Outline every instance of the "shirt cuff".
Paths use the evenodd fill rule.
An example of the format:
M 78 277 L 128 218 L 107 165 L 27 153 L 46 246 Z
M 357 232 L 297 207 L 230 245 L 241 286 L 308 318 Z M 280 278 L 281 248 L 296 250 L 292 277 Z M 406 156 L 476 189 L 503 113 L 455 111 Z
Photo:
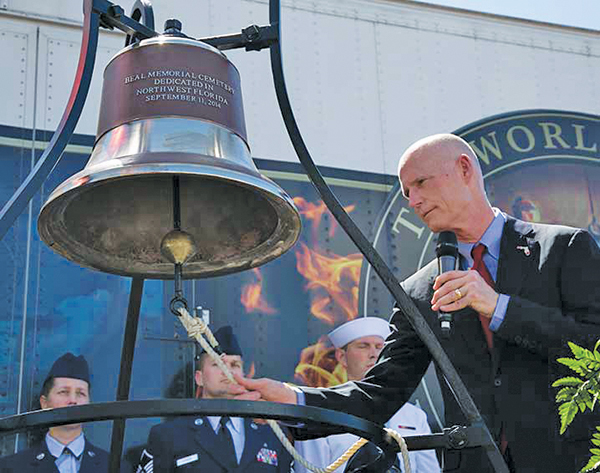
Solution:
M 297 405 L 302 406 L 306 405 L 305 393 L 301 390 L 295 386 L 287 383 L 284 383 L 294 390 L 296 394 L 296 401 Z M 288 422 L 280 421 L 280 424 L 290 428 L 295 428 L 302 429 L 307 425 L 303 422 L 291 422 L 293 421 Z
M 510 298 L 510 296 L 504 294 L 500 294 L 493 314 L 490 323 L 489 327 L 491 331 L 497 331 L 501 325 L 503 321 L 506 314 L 507 309 Z

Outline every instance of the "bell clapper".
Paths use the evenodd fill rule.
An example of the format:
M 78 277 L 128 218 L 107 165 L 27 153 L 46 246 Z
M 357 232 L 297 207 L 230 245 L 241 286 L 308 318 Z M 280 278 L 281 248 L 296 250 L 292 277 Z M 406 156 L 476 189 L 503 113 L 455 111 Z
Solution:
M 183 297 L 182 284 L 183 265 L 197 253 L 197 246 L 191 234 L 181 230 L 181 220 L 180 189 L 179 176 L 173 176 L 173 213 L 174 229 L 165 235 L 161 242 L 161 254 L 168 260 L 174 264 L 174 284 L 175 294 L 170 304 L 170 309 L 175 315 L 180 316 L 178 309 L 184 307 L 187 311 L 187 300 Z

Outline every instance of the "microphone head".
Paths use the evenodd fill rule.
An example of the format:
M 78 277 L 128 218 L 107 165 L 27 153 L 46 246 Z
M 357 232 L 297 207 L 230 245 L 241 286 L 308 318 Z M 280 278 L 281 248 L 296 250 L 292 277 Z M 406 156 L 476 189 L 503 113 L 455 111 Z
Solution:
M 444 231 L 439 233 L 438 237 L 438 241 L 436 247 L 436 254 L 438 258 L 444 256 L 451 256 L 458 257 L 458 243 L 457 238 L 454 232 L 450 231 Z

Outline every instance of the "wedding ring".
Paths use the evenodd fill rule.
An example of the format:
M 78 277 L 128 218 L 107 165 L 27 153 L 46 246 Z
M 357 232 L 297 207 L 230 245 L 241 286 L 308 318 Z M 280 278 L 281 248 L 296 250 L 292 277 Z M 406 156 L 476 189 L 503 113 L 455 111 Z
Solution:
M 455 289 L 454 294 L 455 292 L 456 298 L 456 300 L 460 300 L 463 296 L 463 295 L 460 290 L 461 289 Z

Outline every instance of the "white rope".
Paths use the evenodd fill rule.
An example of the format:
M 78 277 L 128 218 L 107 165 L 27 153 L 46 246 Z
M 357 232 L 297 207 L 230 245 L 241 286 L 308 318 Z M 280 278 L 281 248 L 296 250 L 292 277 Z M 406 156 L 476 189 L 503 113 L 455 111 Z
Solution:
M 181 316 L 179 318 L 189 335 L 197 340 L 208 355 L 214 360 L 230 382 L 237 384 L 233 376 L 221 358 L 214 349 L 218 344 L 207 324 L 200 317 L 192 317 L 185 308 L 179 308 L 178 310 Z M 276 421 L 268 418 L 266 421 L 282 444 L 295 460 L 307 469 L 316 473 L 331 473 L 348 461 L 353 454 L 368 441 L 362 438 L 357 441 L 342 455 L 334 462 L 330 465 L 324 468 L 314 465 L 302 457 L 294 447 Z M 399 433 L 391 429 L 385 428 L 385 430 L 393 439 L 397 441 L 400 447 L 403 460 L 405 473 L 411 473 L 411 470 L 407 447 L 405 441 Z

